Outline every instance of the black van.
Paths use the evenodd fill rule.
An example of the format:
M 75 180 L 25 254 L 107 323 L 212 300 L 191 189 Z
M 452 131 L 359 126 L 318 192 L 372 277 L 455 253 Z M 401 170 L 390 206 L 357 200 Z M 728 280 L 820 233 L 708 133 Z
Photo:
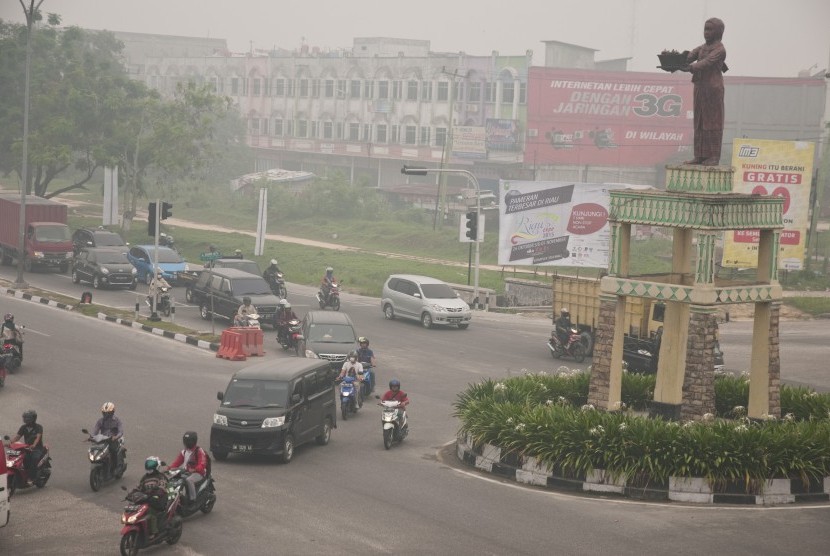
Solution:
M 320 446 L 329 443 L 332 428 L 336 427 L 336 411 L 334 379 L 337 375 L 326 360 L 299 358 L 276 361 L 266 361 L 244 368 L 233 375 L 225 391 L 216 393 L 221 403 L 213 417 L 210 441 L 210 450 L 216 460 L 225 460 L 230 452 L 279 455 L 284 464 L 292 460 L 295 447 L 315 439 Z

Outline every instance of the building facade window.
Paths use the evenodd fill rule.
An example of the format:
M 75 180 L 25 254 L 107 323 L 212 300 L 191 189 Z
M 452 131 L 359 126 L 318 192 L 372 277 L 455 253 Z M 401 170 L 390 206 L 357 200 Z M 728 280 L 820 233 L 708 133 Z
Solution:
M 410 80 L 407 84 L 407 100 L 412 101 L 418 100 L 418 81 Z
M 495 90 L 494 83 L 490 82 L 486 82 L 483 84 L 484 100 L 486 102 L 494 102 Z
M 399 131 L 399 126 L 397 125 L 392 125 L 391 128 L 391 133 L 390 142 L 394 144 L 398 144 L 400 142 Z
M 260 122 L 259 118 L 251 118 L 250 121 L 250 129 L 252 134 L 255 135 L 259 135 L 260 133 Z
M 348 128 L 348 141 L 358 141 L 360 138 L 360 123 L 349 123 Z
M 435 130 L 435 146 L 445 146 L 447 137 L 447 127 L 437 127 Z
M 389 99 L 389 81 L 378 81 L 378 99 Z
M 430 127 L 422 126 L 420 129 L 420 145 L 430 145 Z
M 338 98 L 344 98 L 347 94 L 347 84 L 346 80 L 338 80 L 337 85 L 337 89 L 336 93 Z
M 364 98 L 370 99 L 374 97 L 374 81 L 368 80 L 364 80 L 364 92 L 363 94 Z
M 284 136 L 284 123 L 283 119 L 276 118 L 274 121 L 273 135 L 277 137 Z
M 417 126 L 411 125 L 407 125 L 405 128 L 405 134 L 404 143 L 408 145 L 415 145 L 417 141 Z
M 432 101 L 432 81 L 422 81 L 421 86 L 421 96 L 422 100 L 427 101 Z
M 295 96 L 294 95 L 294 80 L 292 79 L 286 79 L 286 96 L 290 98 Z
M 318 137 L 318 121 L 314 120 L 316 121 L 311 121 L 310 133 L 309 137 L 314 138 Z
M 325 121 L 323 124 L 323 139 L 333 139 L 333 122 L 329 121 Z
M 319 79 L 315 79 L 311 81 L 312 85 L 312 87 L 311 96 L 314 98 L 318 98 L 320 95 L 320 81 Z
M 336 123 L 335 132 L 335 138 L 338 139 L 343 139 L 344 130 L 344 126 L 343 122 L 338 122 Z
M 309 97 L 309 79 L 301 79 L 299 82 L 299 97 Z
M 514 99 L 515 90 L 514 81 L 505 81 L 502 85 L 502 103 L 512 103 Z
M 349 94 L 350 98 L 360 98 L 361 88 L 361 81 L 357 80 L 351 80 L 350 85 L 350 92 Z
M 479 102 L 481 99 L 481 82 L 473 82 L 469 84 L 467 100 L 471 102 Z
M 297 123 L 295 137 L 303 138 L 307 137 L 308 125 L 308 120 L 298 120 Z
M 285 97 L 285 81 L 282 77 L 275 80 L 273 93 L 275 97 Z
M 239 95 L 240 86 L 239 79 L 238 77 L 235 77 L 231 78 L 231 94 L 234 95 Z
M 255 96 L 261 96 L 261 79 L 259 78 L 254 78 L 252 82 L 252 95 Z
M 440 81 L 438 83 L 436 100 L 440 102 L 445 102 L 449 100 L 449 83 L 446 81 Z
M 363 124 L 363 129 L 362 140 L 367 142 L 371 140 L 371 131 L 372 125 L 367 123 L 368 124 Z
M 333 98 L 335 90 L 335 82 L 331 79 L 327 79 L 324 84 L 324 96 L 327 98 Z
M 402 81 L 393 81 L 392 98 L 394 100 L 400 100 L 402 97 L 402 91 L 403 85 Z
M 387 124 L 376 124 L 376 143 L 387 143 Z

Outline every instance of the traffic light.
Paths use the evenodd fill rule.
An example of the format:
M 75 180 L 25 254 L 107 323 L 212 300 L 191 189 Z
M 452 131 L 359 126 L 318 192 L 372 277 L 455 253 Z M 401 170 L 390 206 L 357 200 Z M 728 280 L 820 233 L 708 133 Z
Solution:
M 478 237 L 477 229 L 478 219 L 478 213 L 475 211 L 471 211 L 466 214 L 467 221 L 466 222 L 466 229 L 467 227 L 466 236 L 467 238 L 473 241 L 477 241 Z
M 401 174 L 408 175 L 427 176 L 427 168 L 418 166 L 414 166 L 404 165 L 401 170 Z
M 173 204 L 166 202 L 162 202 L 162 207 L 160 219 L 164 220 L 172 216 L 172 212 Z
M 157 223 L 156 219 L 157 213 L 157 208 L 155 202 L 150 202 L 148 205 L 148 235 L 151 237 L 155 237 L 156 233 Z

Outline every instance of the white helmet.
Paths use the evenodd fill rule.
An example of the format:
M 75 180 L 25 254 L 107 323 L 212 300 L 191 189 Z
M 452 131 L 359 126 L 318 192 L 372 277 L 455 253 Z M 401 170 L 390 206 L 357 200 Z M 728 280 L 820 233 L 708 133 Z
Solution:
M 271 265 L 276 266 L 278 265 L 278 263 L 277 259 L 271 259 L 270 262 Z
M 114 414 L 115 412 L 115 404 L 111 402 L 107 402 L 102 405 L 101 410 L 102 414 Z
M 287 300 L 283 306 L 285 310 L 289 310 L 291 309 L 291 305 Z M 286 300 L 281 300 L 284 301 Z
M 290 306 L 288 303 L 287 299 L 284 298 L 280 300 L 279 305 L 283 307 Z

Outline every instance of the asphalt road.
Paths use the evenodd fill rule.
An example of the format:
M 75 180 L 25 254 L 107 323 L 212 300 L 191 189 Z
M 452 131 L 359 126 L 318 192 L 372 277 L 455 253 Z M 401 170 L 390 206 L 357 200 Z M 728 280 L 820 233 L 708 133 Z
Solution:
M 361 334 L 369 335 L 379 358 L 381 383 L 397 375 L 413 400 L 410 412 L 412 432 L 404 444 L 383 450 L 377 407 L 366 405 L 355 418 L 340 423 L 328 446 L 309 445 L 298 449 L 294 461 L 286 467 L 264 458 L 236 457 L 214 464 L 219 499 L 212 515 L 188 518 L 180 545 L 147 551 L 151 554 L 451 554 L 774 554 L 795 551 L 801 554 L 823 554 L 827 551 L 830 505 L 758 509 L 649 504 L 574 496 L 520 487 L 453 467 L 440 453 L 457 429 L 451 406 L 458 391 L 486 376 L 500 377 L 523 370 L 554 370 L 558 365 L 543 348 L 549 322 L 509 315 L 479 314 L 469 330 L 425 330 L 416 323 L 384 321 L 377 300 L 344 294 L 343 309 L 351 314 Z M 182 431 L 194 428 L 206 442 L 218 390 L 223 389 L 231 373 L 245 364 L 216 359 L 212 353 L 120 326 L 14 298 L 2 298 L 0 305 L 28 326 L 26 362 L 0 393 L 0 432 L 12 435 L 25 408 L 37 408 L 54 460 L 54 475 L 45 489 L 22 492 L 13 499 L 11 524 L 0 532 L 0 554 L 112 554 L 118 551 L 122 491 L 113 482 L 94 494 L 89 488 L 86 446 L 79 428 L 92 426 L 103 401 L 115 401 L 126 425 L 130 467 L 122 484 L 135 485 L 144 456 L 155 454 L 169 461 L 178 451 Z M 826 343 L 826 328 L 817 327 L 790 335 L 782 324 L 782 346 L 797 345 L 796 352 L 804 353 L 807 345 Z M 749 323 L 731 322 L 723 330 L 728 366 L 737 354 Z M 311 305 L 312 288 L 292 287 L 292 302 L 302 315 Z M 79 296 L 84 289 L 57 275 L 27 275 L 27 279 L 52 281 Z M 269 348 L 266 357 L 276 362 L 291 355 Z M 782 357 L 789 369 L 789 352 L 782 347 Z M 131 292 L 114 292 L 119 299 L 132 297 Z M 820 358 L 810 363 L 819 377 Z

